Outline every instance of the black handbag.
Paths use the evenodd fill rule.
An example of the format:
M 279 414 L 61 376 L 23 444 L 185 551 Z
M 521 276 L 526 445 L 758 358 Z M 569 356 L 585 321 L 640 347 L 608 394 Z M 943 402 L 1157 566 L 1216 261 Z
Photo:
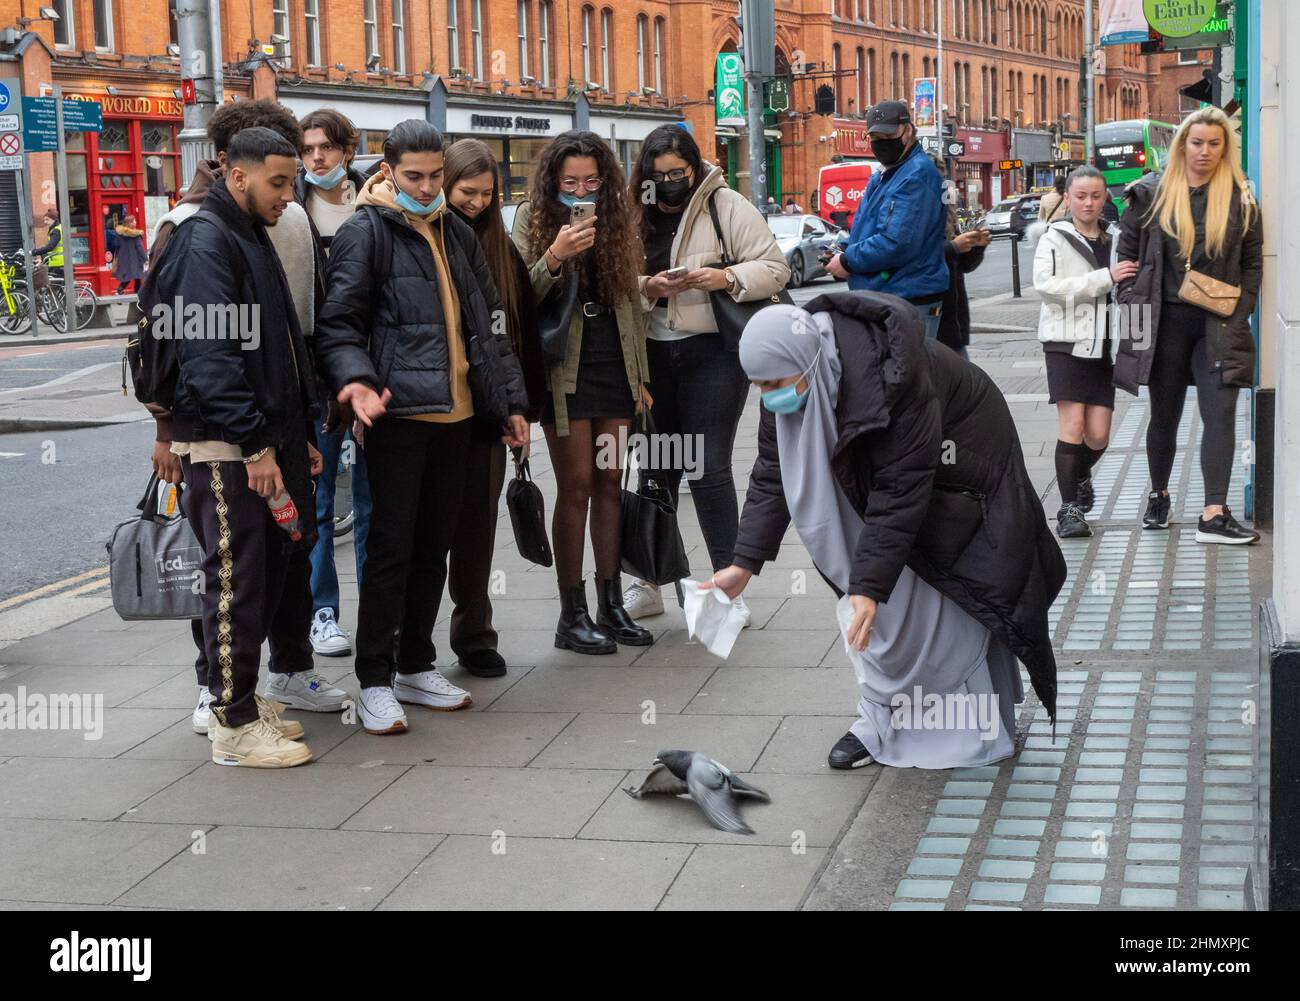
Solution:
M 532 480 L 527 458 L 515 460 L 515 477 L 507 486 L 506 501 L 518 551 L 526 559 L 533 563 L 546 567 L 552 566 L 553 558 L 546 531 L 544 498 L 540 490 Z
M 709 295 L 716 325 L 726 347 L 732 351 L 738 351 L 741 335 L 750 318 L 759 310 L 774 304 L 795 304 L 789 292 L 783 288 L 771 297 L 737 303 L 725 289 L 709 291 Z M 722 262 L 707 266 L 723 270 L 735 264 L 726 246 L 714 200 L 716 191 L 707 200 L 710 217 L 723 254 Z
M 621 505 L 621 569 L 639 579 L 659 585 L 674 583 L 691 575 L 678 526 L 674 500 L 663 480 L 652 471 L 643 469 L 639 472 L 639 491 L 633 492 L 627 488 L 631 468 L 625 457 L 625 466 Z M 653 423 L 648 412 L 643 411 L 638 420 L 638 433 L 653 435 Z
M 562 270 L 551 289 L 537 307 L 538 330 L 543 360 L 547 366 L 563 364 L 566 359 L 569 334 L 578 299 L 580 277 L 577 271 L 571 269 L 566 272 Z

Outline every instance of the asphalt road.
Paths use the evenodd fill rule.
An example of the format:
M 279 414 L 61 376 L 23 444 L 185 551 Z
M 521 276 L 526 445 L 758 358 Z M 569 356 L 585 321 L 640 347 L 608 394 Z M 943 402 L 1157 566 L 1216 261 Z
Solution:
M 6 347 L 0 336 L 0 391 L 41 385 L 61 376 L 93 365 L 120 361 L 124 348 L 121 340 L 12 347 Z

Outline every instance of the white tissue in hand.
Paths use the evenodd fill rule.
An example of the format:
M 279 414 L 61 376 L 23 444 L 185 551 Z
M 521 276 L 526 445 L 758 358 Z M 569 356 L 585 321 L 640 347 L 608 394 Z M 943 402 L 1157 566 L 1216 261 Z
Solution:
M 838 600 L 835 611 L 844 643 L 845 651 L 853 665 L 859 683 L 866 683 L 866 669 L 863 654 L 853 648 L 849 641 L 849 630 L 852 625 L 854 617 L 854 609 L 847 593 Z
M 737 638 L 744 627 L 744 613 L 719 587 L 702 588 L 694 581 L 684 579 L 680 582 L 683 593 L 683 607 L 689 637 L 698 640 L 711 653 L 724 659 L 728 657 Z

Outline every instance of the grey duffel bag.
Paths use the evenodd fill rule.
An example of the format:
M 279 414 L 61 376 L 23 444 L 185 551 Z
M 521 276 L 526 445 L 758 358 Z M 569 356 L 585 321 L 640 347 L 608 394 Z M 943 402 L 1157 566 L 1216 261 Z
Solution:
M 172 492 L 169 485 L 161 483 L 154 475 L 140 503 L 141 515 L 123 522 L 116 527 L 107 545 L 113 606 L 123 620 L 192 619 L 202 616 L 201 597 L 203 587 L 202 550 L 187 520 L 179 513 L 171 516 L 159 511 L 160 495 Z

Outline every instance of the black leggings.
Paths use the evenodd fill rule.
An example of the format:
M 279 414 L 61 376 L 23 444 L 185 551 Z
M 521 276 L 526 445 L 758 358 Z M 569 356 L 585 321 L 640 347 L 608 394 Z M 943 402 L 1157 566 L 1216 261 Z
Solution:
M 1203 425 L 1201 463 L 1206 506 L 1223 505 L 1226 501 L 1235 450 L 1235 418 L 1238 388 L 1223 386 L 1219 370 L 1214 367 L 1205 335 L 1206 313 L 1188 304 L 1164 302 L 1161 306 L 1161 316 L 1149 384 L 1151 415 L 1145 439 L 1153 490 L 1166 491 L 1175 455 L 1177 434 L 1189 383 L 1196 385 L 1198 406 Z

